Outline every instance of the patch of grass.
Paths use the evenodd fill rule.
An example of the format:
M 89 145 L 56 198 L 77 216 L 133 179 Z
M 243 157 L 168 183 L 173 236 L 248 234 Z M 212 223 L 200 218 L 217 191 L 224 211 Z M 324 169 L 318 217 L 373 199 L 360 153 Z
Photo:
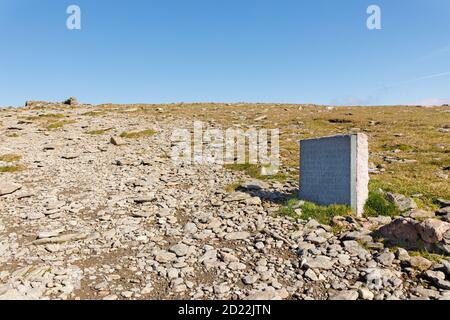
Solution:
M 20 136 L 16 133 L 13 133 L 5 135 L 8 137 L 15 138 L 16 138 Z
M 106 113 L 105 111 L 90 111 L 88 112 L 83 113 L 80 115 L 85 116 L 90 116 L 95 117 L 93 116 L 98 116 L 102 115 Z
M 124 138 L 135 139 L 144 137 L 149 136 L 155 135 L 157 132 L 153 130 L 149 129 L 147 130 L 140 131 L 134 132 L 125 132 L 121 133 L 120 137 Z
M 102 135 L 106 133 L 112 129 L 104 129 L 102 130 L 94 130 L 86 132 L 85 133 L 89 135 Z
M 72 124 L 77 122 L 73 120 L 63 120 L 61 121 L 57 121 L 51 122 L 45 127 L 49 130 L 59 129 L 63 127 L 68 124 Z
M 294 218 L 300 218 L 306 220 L 310 219 L 314 219 L 320 223 L 326 225 L 330 225 L 334 216 L 345 216 L 352 215 L 352 210 L 348 206 L 335 204 L 328 206 L 321 206 L 310 202 L 306 202 L 299 207 L 302 212 L 300 216 L 296 213 L 294 208 L 298 203 L 297 199 L 293 198 L 293 199 L 288 200 L 284 206 L 280 208 L 278 214 L 282 216 L 288 216 Z M 337 232 L 339 230 L 334 230 Z
M 329 119 L 328 121 L 329 123 L 340 124 L 346 124 L 353 123 L 353 121 L 348 119 Z
M 18 161 L 22 158 L 20 155 L 12 154 L 7 154 L 3 155 L 0 155 L 0 161 L 3 162 L 8 162 L 10 163 Z
M 10 173 L 17 172 L 25 170 L 25 167 L 22 165 L 17 165 L 13 166 L 0 166 L 0 173 Z
M 242 181 L 238 181 L 238 182 L 233 183 L 226 186 L 225 189 L 226 192 L 234 192 L 239 189 L 242 185 Z
M 305 204 L 299 208 L 303 209 L 302 210 L 302 219 L 316 219 L 319 223 L 323 224 L 330 225 L 333 217 L 336 216 L 347 216 L 352 214 L 352 210 L 348 206 L 335 204 L 328 206 L 320 206 L 310 202 L 305 202 Z
M 420 198 L 414 196 L 414 201 L 418 204 L 419 208 L 422 208 L 428 210 L 436 210 L 440 207 L 436 204 L 436 200 L 440 197 L 444 198 L 449 197 L 450 193 L 445 191 L 443 194 L 436 193 L 434 186 L 436 184 L 430 184 L 428 185 L 416 179 L 408 179 L 404 178 L 402 181 L 402 176 L 396 178 L 396 181 L 390 182 L 378 179 L 371 179 L 369 185 L 369 190 L 376 192 L 380 189 L 387 192 L 391 192 L 395 193 L 402 194 L 408 197 L 412 197 L 413 195 L 420 194 Z M 445 188 L 449 189 L 450 184 Z M 432 175 L 430 172 L 430 179 Z
M 299 201 L 295 198 L 293 198 L 289 200 L 279 209 L 278 214 L 278 215 L 283 216 L 288 216 L 294 218 L 301 218 L 295 211 L 294 207 L 297 206 L 298 202 Z
M 389 217 L 397 216 L 400 214 L 395 204 L 387 200 L 384 195 L 378 192 L 370 191 L 368 199 L 365 205 L 365 212 L 366 216 L 374 217 L 379 216 L 391 216 Z
M 26 120 L 30 120 L 30 121 L 42 119 L 61 119 L 67 117 L 63 114 L 43 114 L 36 116 L 32 116 L 26 117 Z
M 397 149 L 406 152 L 410 151 L 414 151 L 415 149 L 414 147 L 409 145 L 404 144 L 386 145 L 386 144 L 382 147 L 386 150 L 395 150 Z
M 432 253 L 422 250 L 424 251 L 413 251 L 409 252 L 409 255 L 413 257 L 416 256 L 420 256 L 429 260 L 436 263 L 440 263 L 443 261 L 441 260 L 446 260 L 446 256 Z
M 235 171 L 239 171 L 244 172 L 249 176 L 256 179 L 263 180 L 267 180 L 284 181 L 288 178 L 285 174 L 279 173 L 272 175 L 262 175 L 261 172 L 261 166 L 259 165 L 251 164 L 247 163 L 245 164 L 228 164 L 224 165 L 224 168 Z

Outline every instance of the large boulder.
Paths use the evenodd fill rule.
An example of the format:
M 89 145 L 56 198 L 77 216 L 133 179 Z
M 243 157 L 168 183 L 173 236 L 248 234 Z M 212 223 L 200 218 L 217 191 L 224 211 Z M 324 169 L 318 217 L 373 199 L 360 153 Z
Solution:
M 416 228 L 418 222 L 412 219 L 408 218 L 399 218 L 388 224 L 381 227 L 378 232 L 381 236 L 387 240 L 398 242 L 409 243 L 413 246 L 420 238 Z
M 445 234 L 450 228 L 450 223 L 435 219 L 427 219 L 416 226 L 418 232 L 423 241 L 430 243 L 436 243 L 443 240 Z
M 411 218 L 407 218 L 401 217 L 388 224 L 383 226 L 373 233 L 374 236 L 381 236 L 385 241 L 387 245 L 399 245 L 408 249 L 425 249 L 432 252 L 448 254 L 450 250 L 447 238 L 450 232 L 450 223 L 435 219 L 428 219 L 424 221 L 418 221 Z

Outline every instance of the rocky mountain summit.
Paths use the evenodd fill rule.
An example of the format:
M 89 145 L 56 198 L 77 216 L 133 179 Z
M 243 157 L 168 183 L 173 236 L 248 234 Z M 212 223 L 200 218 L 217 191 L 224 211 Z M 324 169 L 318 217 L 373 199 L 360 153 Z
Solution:
M 295 169 L 285 167 L 282 171 L 288 179 L 259 179 L 242 170 L 235 170 L 219 165 L 178 165 L 171 160 L 171 135 L 174 129 L 186 127 L 187 115 L 172 112 L 173 106 L 152 106 L 142 115 L 136 106 L 78 106 L 74 109 L 62 104 L 29 103 L 26 108 L 0 110 L 0 299 L 271 299 L 343 299 L 347 300 L 450 299 L 450 200 L 441 198 L 436 208 L 419 207 L 413 198 L 395 192 L 379 191 L 399 209 L 396 216 L 370 215 L 358 219 L 350 214 L 333 216 L 329 224 L 302 215 L 302 201 L 292 204 L 294 215 L 280 214 L 280 210 L 299 188 Z M 378 166 L 373 175 L 380 175 L 386 167 Z M 212 126 L 223 126 L 218 120 L 208 122 Z M 266 121 L 258 113 L 256 122 Z M 77 105 L 71 98 L 68 105 Z

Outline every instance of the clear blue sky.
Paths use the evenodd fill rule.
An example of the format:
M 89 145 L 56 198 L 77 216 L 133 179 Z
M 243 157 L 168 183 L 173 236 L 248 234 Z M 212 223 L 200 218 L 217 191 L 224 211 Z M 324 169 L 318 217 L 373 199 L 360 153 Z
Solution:
M 0 0 L 0 105 L 22 105 L 26 99 L 59 100 L 74 95 L 83 103 L 143 103 L 207 101 L 228 102 L 274 102 L 340 104 L 373 104 L 450 103 L 450 1 L 444 0 L 228 0 L 132 0 L 125 1 L 89 0 Z M 366 26 L 366 9 L 371 4 L 380 5 L 382 12 L 382 30 L 369 31 Z M 81 6 L 82 30 L 66 29 L 67 7 L 72 4 Z

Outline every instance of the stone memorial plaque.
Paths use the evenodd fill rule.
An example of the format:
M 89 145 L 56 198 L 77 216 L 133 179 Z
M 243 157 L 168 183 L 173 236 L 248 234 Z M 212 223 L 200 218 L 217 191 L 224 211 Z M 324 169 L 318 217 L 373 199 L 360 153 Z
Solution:
M 352 135 L 342 135 L 313 139 L 309 139 L 300 141 L 300 190 L 299 195 L 300 199 L 310 201 L 321 205 L 340 204 L 344 204 L 350 206 L 360 216 L 363 212 L 365 203 L 368 197 L 368 184 L 369 180 L 368 167 L 368 137 L 364 134 L 359 133 Z

